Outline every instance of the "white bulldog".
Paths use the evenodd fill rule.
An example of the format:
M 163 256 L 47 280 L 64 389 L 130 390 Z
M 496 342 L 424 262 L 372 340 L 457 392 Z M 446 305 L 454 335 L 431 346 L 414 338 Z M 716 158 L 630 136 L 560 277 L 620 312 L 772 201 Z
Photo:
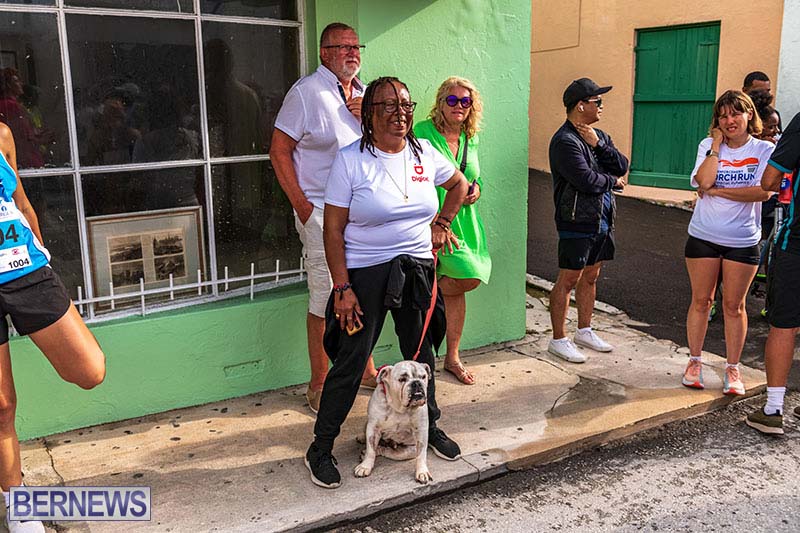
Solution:
M 428 483 L 432 478 L 427 466 L 428 430 L 427 388 L 431 373 L 429 365 L 410 361 L 404 361 L 380 369 L 377 378 L 377 387 L 373 393 L 368 405 L 368 419 L 366 427 L 366 449 L 361 463 L 354 468 L 355 477 L 365 477 L 371 474 L 377 456 L 381 455 L 394 460 L 408 460 L 416 457 L 415 479 L 421 483 Z

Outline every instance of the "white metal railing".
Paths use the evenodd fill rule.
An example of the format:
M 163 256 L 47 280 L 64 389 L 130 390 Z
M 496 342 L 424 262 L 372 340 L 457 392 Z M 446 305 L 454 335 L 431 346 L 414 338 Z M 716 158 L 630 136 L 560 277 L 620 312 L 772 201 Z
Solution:
M 285 285 L 296 283 L 305 279 L 304 263 L 301 256 L 299 269 L 281 270 L 279 258 L 275 263 L 274 272 L 255 273 L 255 263 L 250 262 L 250 274 L 242 276 L 230 276 L 228 266 L 224 267 L 224 276 L 216 280 L 203 280 L 202 270 L 197 270 L 196 282 L 175 285 L 172 273 L 166 287 L 146 288 L 144 279 L 140 278 L 138 291 L 116 292 L 113 282 L 109 282 L 109 295 L 105 296 L 84 297 L 83 287 L 77 286 L 78 298 L 73 302 L 87 323 L 96 323 L 136 315 L 146 316 L 148 313 L 164 311 L 247 295 L 253 301 L 255 293 Z M 230 285 L 248 282 L 247 286 L 231 288 Z M 108 304 L 106 308 L 98 310 L 98 305 Z M 190 297 L 187 293 L 195 291 L 197 295 Z M 211 293 L 204 292 L 204 288 L 212 288 Z M 129 305 L 137 299 L 139 305 Z M 153 296 L 163 296 L 154 301 Z M 147 302 L 147 297 L 151 297 L 151 301 Z M 119 309 L 122 304 L 128 304 Z

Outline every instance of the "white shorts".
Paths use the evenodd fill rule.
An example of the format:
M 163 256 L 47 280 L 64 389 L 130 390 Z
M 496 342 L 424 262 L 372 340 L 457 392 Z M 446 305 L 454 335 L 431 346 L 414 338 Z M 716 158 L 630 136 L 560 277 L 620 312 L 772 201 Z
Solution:
M 295 227 L 299 234 L 303 247 L 304 266 L 308 277 L 309 303 L 309 313 L 324 318 L 327 304 L 332 288 L 332 280 L 328 268 L 325 255 L 323 239 L 323 209 L 314 207 L 311 215 L 304 226 L 295 212 Z

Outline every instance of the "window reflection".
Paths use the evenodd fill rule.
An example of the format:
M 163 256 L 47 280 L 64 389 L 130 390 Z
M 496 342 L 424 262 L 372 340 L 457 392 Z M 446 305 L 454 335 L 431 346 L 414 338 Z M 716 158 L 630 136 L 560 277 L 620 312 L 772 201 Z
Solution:
M 182 167 L 177 168 L 129 172 L 94 174 L 86 174 L 82 176 L 85 211 L 87 216 L 129 213 L 200 205 L 204 205 L 203 167 Z
M 205 78 L 207 101 L 210 150 L 212 157 L 234 156 L 267 153 L 269 136 L 284 95 L 300 75 L 298 63 L 299 49 L 297 29 L 207 22 L 203 24 Z M 254 54 L 254 50 L 269 50 L 269 60 L 261 54 Z
M 256 17 L 295 20 L 297 19 L 297 13 L 294 0 L 264 0 L 260 1 L 246 0 L 201 0 L 201 12 L 205 14 Z
M 38 5 L 54 5 L 56 0 L 0 0 L 0 4 L 16 4 L 31 5 L 29 4 Z
M 14 136 L 16 146 L 18 169 L 60 166 L 66 166 L 70 163 L 62 73 L 55 14 L 39 14 L 3 13 L 0 19 L 0 120 L 9 126 Z
M 85 7 L 98 7 L 128 9 L 137 9 L 167 11 L 189 13 L 193 12 L 192 0 L 66 0 L 65 4 L 68 6 Z
M 69 15 L 67 19 L 80 159 L 82 165 L 90 166 L 191 159 L 201 158 L 198 85 L 193 25 L 191 21 Z
M 73 299 L 77 299 L 77 286 L 84 286 L 79 235 L 74 190 L 73 176 L 51 176 L 49 177 L 22 177 L 23 187 L 36 213 L 45 246 L 51 254 L 51 264 L 64 283 Z
M 299 268 L 301 248 L 294 229 L 294 218 L 287 199 L 282 192 L 269 162 L 258 162 L 216 165 L 212 169 L 212 177 L 214 200 L 214 219 L 216 235 L 218 272 L 221 278 L 227 265 L 231 277 L 250 274 L 250 264 L 254 263 L 256 272 L 273 272 L 276 258 L 281 260 L 281 269 Z

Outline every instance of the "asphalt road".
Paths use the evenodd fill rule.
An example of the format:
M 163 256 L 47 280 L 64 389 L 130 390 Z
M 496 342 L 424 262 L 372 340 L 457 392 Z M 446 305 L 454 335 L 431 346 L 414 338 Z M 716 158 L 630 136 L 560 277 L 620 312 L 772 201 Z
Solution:
M 742 423 L 745 414 L 762 402 L 760 398 L 747 403 L 732 404 L 713 414 L 675 423 L 645 432 L 636 437 L 537 468 L 513 473 L 467 489 L 463 489 L 432 501 L 384 514 L 367 521 L 338 528 L 342 532 L 449 532 L 546 532 L 711 531 L 796 532 L 800 521 L 800 435 L 796 420 L 785 417 L 791 428 L 784 437 L 765 437 Z M 788 397 L 788 405 L 800 404 L 800 395 Z
M 598 299 L 625 311 L 632 318 L 650 325 L 640 329 L 658 338 L 668 339 L 682 346 L 686 345 L 685 320 L 691 293 L 684 261 L 684 250 L 691 213 L 677 208 L 667 207 L 617 195 L 616 242 L 616 258 L 603 265 L 598 286 Z M 550 174 L 531 170 L 529 181 L 527 272 L 555 282 L 558 273 L 557 256 L 557 235 L 553 218 L 552 184 Z M 749 296 L 747 303 L 749 330 L 741 360 L 749 366 L 763 369 L 763 349 L 769 327 L 765 319 L 760 316 L 764 299 Z M 725 356 L 724 321 L 721 313 L 710 323 L 704 348 L 708 351 Z M 790 387 L 800 388 L 800 359 L 795 354 L 795 364 L 790 380 Z

